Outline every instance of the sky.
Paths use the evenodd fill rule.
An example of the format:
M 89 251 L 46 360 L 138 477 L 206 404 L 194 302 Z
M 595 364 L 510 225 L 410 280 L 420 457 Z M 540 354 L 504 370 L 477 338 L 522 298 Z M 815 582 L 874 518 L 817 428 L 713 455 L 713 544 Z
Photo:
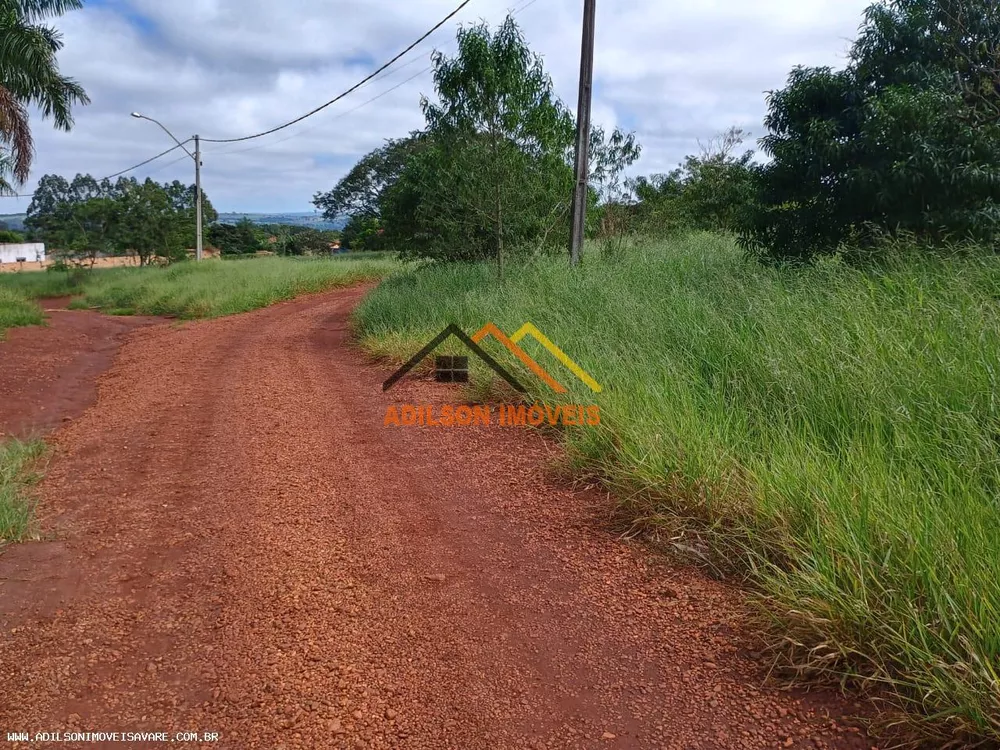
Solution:
M 159 120 L 182 140 L 198 132 L 203 138 L 233 138 L 265 130 L 308 112 L 356 83 L 425 33 L 459 4 L 454 0 L 85 0 L 85 8 L 54 20 L 66 43 L 59 57 L 61 70 L 83 84 L 93 103 L 77 109 L 72 132 L 57 132 L 35 112 L 31 120 L 38 154 L 25 193 L 46 173 L 110 175 L 173 146 L 168 135 L 150 122 L 129 117 L 134 110 Z M 703 142 L 733 125 L 749 131 L 751 148 L 762 135 L 767 91 L 782 88 L 793 65 L 843 66 L 869 0 L 598 0 L 593 117 L 595 124 L 634 131 L 644 150 L 634 174 L 668 172 Z M 542 56 L 558 95 L 576 110 L 583 0 L 474 0 L 453 20 L 383 75 L 337 104 L 295 126 L 252 142 L 203 145 L 203 188 L 220 212 L 311 212 L 314 193 L 328 190 L 368 151 L 422 126 L 420 96 L 433 96 L 431 52 L 453 53 L 456 26 L 481 21 L 496 25 L 512 10 L 531 48 Z M 179 150 L 132 173 L 141 178 L 193 183 L 193 161 Z M 27 199 L 0 199 L 0 214 L 25 211 Z

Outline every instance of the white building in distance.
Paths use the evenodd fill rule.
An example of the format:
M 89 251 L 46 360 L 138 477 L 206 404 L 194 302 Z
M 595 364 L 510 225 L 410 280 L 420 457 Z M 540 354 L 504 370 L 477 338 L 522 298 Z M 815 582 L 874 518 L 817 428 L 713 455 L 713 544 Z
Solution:
M 27 262 L 46 262 L 46 252 L 44 243 L 0 243 L 0 264 Z

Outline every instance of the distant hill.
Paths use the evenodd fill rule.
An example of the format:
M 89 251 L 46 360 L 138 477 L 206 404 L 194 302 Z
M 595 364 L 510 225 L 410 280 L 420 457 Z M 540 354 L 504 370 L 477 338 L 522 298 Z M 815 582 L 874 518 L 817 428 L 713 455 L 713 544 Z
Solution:
M 16 231 L 24 231 L 25 228 L 23 222 L 26 217 L 26 214 L 0 214 L 0 221 L 7 225 L 8 229 Z
M 310 212 L 303 212 L 299 213 L 219 213 L 219 223 L 234 224 L 245 217 L 256 224 L 278 224 L 298 226 L 305 226 L 320 230 L 341 230 L 346 226 L 347 218 L 341 217 L 331 222 L 325 220 L 321 214 Z

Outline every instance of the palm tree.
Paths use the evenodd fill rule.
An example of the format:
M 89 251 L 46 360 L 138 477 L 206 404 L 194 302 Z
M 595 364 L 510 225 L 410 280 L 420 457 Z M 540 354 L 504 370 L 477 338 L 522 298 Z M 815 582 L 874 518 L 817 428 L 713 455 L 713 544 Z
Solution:
M 34 153 L 34 147 L 29 123 L 28 106 L 34 105 L 61 130 L 69 130 L 73 123 L 71 108 L 74 103 L 89 104 L 89 99 L 81 86 L 74 80 L 60 74 L 56 54 L 63 47 L 62 36 L 58 31 L 41 23 L 44 19 L 59 16 L 70 10 L 82 8 L 82 0 L 0 0 L 0 193 L 14 191 L 3 175 L 12 175 L 16 186 L 27 180 Z

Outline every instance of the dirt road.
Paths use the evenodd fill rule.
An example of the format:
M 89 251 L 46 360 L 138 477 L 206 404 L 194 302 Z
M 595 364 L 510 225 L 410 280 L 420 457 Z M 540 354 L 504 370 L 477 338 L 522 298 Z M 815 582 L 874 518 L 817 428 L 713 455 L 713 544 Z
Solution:
M 111 364 L 125 335 L 138 327 L 158 321 L 153 317 L 111 317 L 88 311 L 67 311 L 69 298 L 42 301 L 42 306 L 47 312 L 47 325 L 9 329 L 0 345 L 0 438 L 8 434 L 21 438 L 42 434 L 68 420 L 79 416 L 96 398 L 96 380 Z
M 573 492 L 548 477 L 559 450 L 531 433 L 506 429 L 387 429 L 382 426 L 386 403 L 453 399 L 448 387 L 411 381 L 384 395 L 379 388 L 386 371 L 366 364 L 349 345 L 348 314 L 362 292 L 350 289 L 228 319 L 134 330 L 99 387 L 96 405 L 56 434 L 57 452 L 41 490 L 43 517 L 54 541 L 11 548 L 0 560 L 0 731 L 220 732 L 220 741 L 189 746 L 241 748 L 660 748 L 871 747 L 842 717 L 853 709 L 826 693 L 803 698 L 762 688 L 762 668 L 744 654 L 751 648 L 737 594 L 689 569 L 676 568 L 603 530 L 604 501 L 598 493 Z

